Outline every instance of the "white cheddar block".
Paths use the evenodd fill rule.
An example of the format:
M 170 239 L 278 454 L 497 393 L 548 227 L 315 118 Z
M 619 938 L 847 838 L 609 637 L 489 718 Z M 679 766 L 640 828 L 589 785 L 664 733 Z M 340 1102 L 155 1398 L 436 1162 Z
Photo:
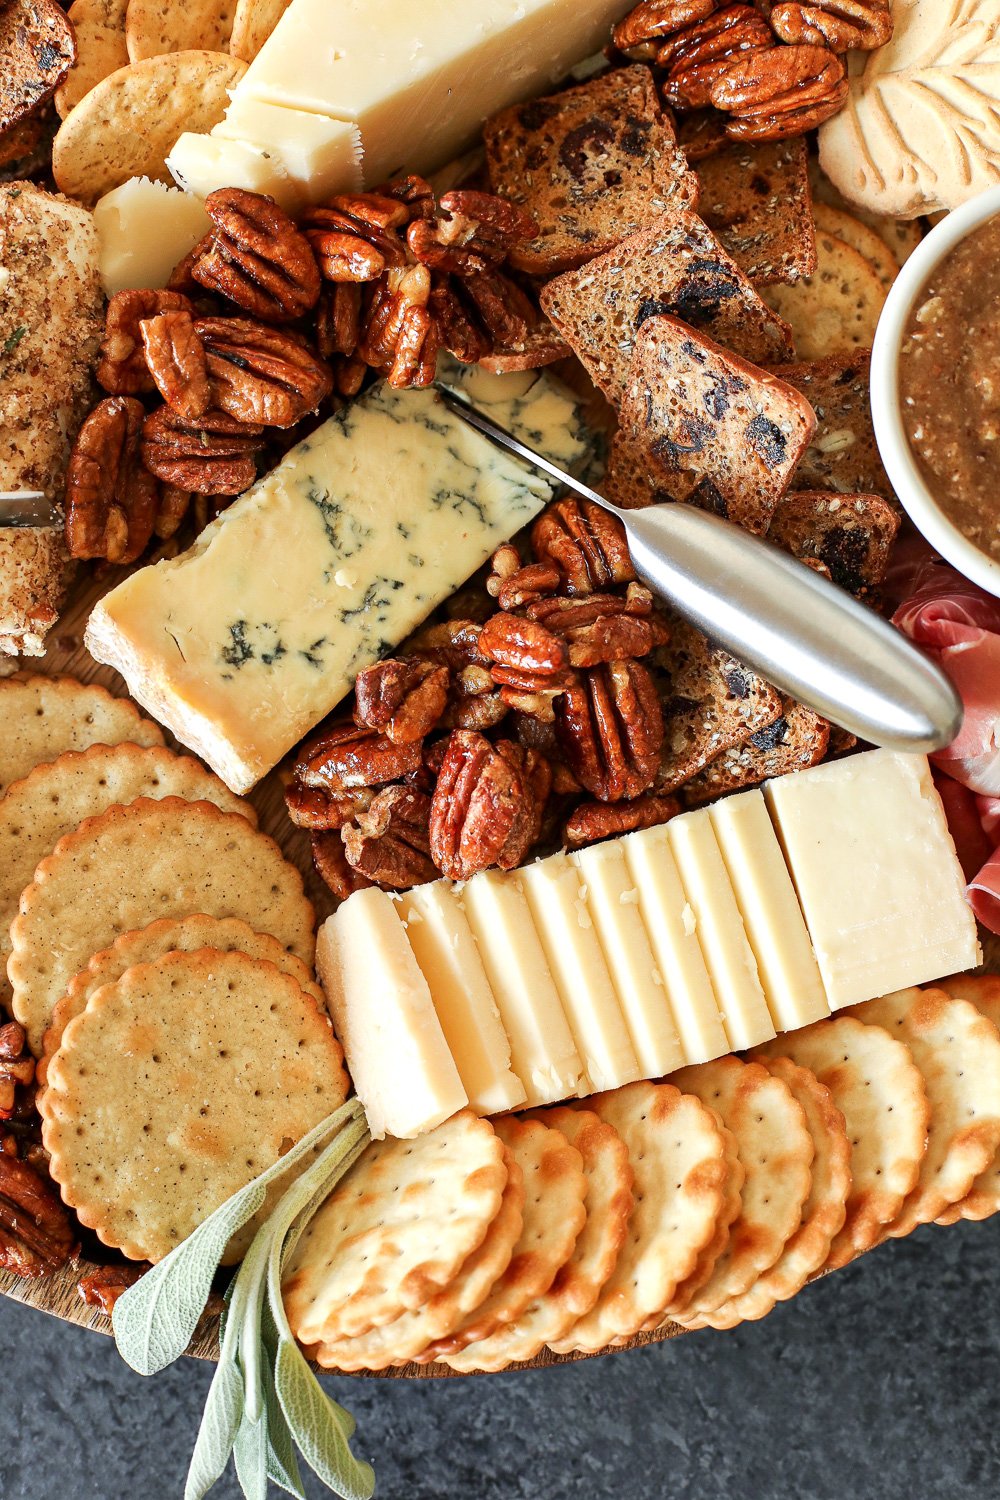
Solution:
M 534 1107 L 587 1091 L 584 1070 L 524 894 L 516 877 L 486 871 L 465 884 L 460 898 L 475 938 L 510 1043 L 512 1067 L 525 1088 L 528 1105 Z
M 878 749 L 771 781 L 764 789 L 799 896 L 831 1006 L 834 1010 L 973 967 L 982 962 L 975 921 L 964 895 L 965 883 L 943 809 L 925 758 Z
M 615 840 L 592 846 L 571 856 L 578 868 L 587 906 L 595 925 L 643 1077 L 654 1078 L 673 1071 L 685 1061 L 665 981 L 651 947 L 640 910 L 638 890 L 627 866 L 621 841 Z
M 796 893 L 762 793 L 756 789 L 717 802 L 710 809 L 711 819 L 755 958 L 773 1024 L 778 1032 L 800 1028 L 831 1013 L 824 986 Z
M 631 879 L 639 892 L 639 907 L 659 972 L 663 977 L 681 1041 L 685 1064 L 707 1061 L 730 1050 L 718 1002 L 700 943 L 694 913 L 686 895 L 668 839 L 666 824 L 625 836 L 621 841 Z
M 633 1081 L 642 1074 L 589 910 L 582 894 L 578 869 L 566 854 L 558 854 L 522 868 L 519 877 L 589 1082 L 589 1092 L 600 1092 Z
M 484 1115 L 514 1109 L 526 1101 L 526 1091 L 511 1069 L 511 1048 L 471 930 L 451 882 L 438 881 L 414 888 L 402 896 L 398 907 L 415 960 L 426 980 L 439 1022 L 472 1108 Z
M 99 241 L 99 266 L 105 292 L 109 297 L 124 289 L 164 287 L 175 267 L 212 226 L 199 199 L 147 178 L 131 178 L 104 196 L 94 207 L 93 218 Z
M 375 1139 L 388 1135 L 410 1138 L 431 1129 L 467 1104 L 467 1096 L 436 1015 L 428 986 L 415 960 L 393 900 L 381 890 L 371 888 L 353 894 L 319 930 L 317 945 L 317 969 L 352 1079 Z
M 186 132 L 178 138 L 166 159 L 166 166 L 181 189 L 201 200 L 216 190 L 229 186 L 273 197 L 278 203 L 290 210 L 297 206 L 295 188 L 288 178 L 277 154 L 260 145 Z
M 701 944 L 721 1010 L 730 1048 L 737 1051 L 759 1044 L 775 1035 L 754 955 L 713 828 L 708 808 L 673 818 L 666 826 L 668 839 L 694 916 Z
M 277 162 L 284 177 L 291 186 L 289 193 L 297 207 L 323 200 L 337 193 L 359 190 L 362 184 L 360 136 L 356 125 L 242 95 L 234 99 L 225 117 L 211 132 L 212 139 L 244 142 L 264 150 Z

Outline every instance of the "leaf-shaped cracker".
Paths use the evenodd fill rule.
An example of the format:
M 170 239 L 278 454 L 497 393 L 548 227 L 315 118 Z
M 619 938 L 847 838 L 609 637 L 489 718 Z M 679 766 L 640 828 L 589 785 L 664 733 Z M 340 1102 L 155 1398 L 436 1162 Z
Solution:
M 849 97 L 840 114 L 823 124 L 819 133 L 821 166 L 846 199 L 884 215 L 906 218 L 953 207 L 1000 181 L 1000 0 L 894 0 L 894 38 L 869 56 L 864 68 L 851 79 Z

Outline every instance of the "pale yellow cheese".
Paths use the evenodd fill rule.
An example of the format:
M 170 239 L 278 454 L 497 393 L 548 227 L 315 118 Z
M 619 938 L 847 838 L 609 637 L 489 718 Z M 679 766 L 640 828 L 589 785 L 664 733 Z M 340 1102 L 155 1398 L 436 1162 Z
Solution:
M 340 192 L 358 189 L 361 184 L 359 135 L 356 125 L 244 96 L 233 103 L 225 118 L 207 135 L 184 133 L 171 150 L 166 163 L 174 178 L 198 198 L 229 185 L 268 194 L 291 212 Z
M 674 818 L 666 825 L 667 835 L 695 921 L 731 1049 L 740 1051 L 775 1036 L 755 958 L 713 828 L 708 808 Z
M 516 876 L 488 871 L 474 877 L 462 888 L 461 901 L 473 932 L 510 1044 L 512 1067 L 524 1087 L 529 1106 L 543 1105 L 587 1090 L 585 1072 L 525 897 Z
M 831 1007 L 835 1009 L 977 966 L 981 959 L 974 918 L 964 896 L 965 881 L 926 757 L 875 750 L 768 782 L 764 789 L 799 896 Z
M 706 1061 L 730 1050 L 715 991 L 703 954 L 694 913 L 686 895 L 664 825 L 625 836 L 621 841 L 631 879 L 639 893 L 639 907 L 658 968 L 664 981 L 681 1040 L 685 1064 Z
M 720 801 L 710 808 L 710 816 L 755 958 L 773 1025 L 780 1032 L 803 1026 L 831 1013 L 809 934 L 762 793 L 756 789 Z
M 296 193 L 277 154 L 260 145 L 186 132 L 178 138 L 166 159 L 166 166 L 181 189 L 201 201 L 214 191 L 227 186 L 271 196 L 284 207 L 292 210 L 297 204 Z
M 593 919 L 643 1077 L 657 1077 L 672 1071 L 685 1061 L 665 981 L 652 951 L 639 906 L 639 893 L 626 862 L 621 840 L 594 845 L 574 854 L 587 907 Z
M 414 888 L 402 896 L 398 907 L 412 952 L 429 988 L 434 1008 L 472 1108 L 482 1114 L 500 1113 L 525 1103 L 526 1091 L 511 1069 L 511 1048 L 471 930 L 451 882 L 437 881 Z
M 395 904 L 387 894 L 373 887 L 351 895 L 319 931 L 317 945 L 317 968 L 338 1037 L 344 1048 L 346 1062 L 375 1139 L 388 1135 L 409 1138 L 431 1129 L 467 1104 L 467 1096 L 436 1015 L 428 986 L 415 960 Z
M 164 287 L 176 265 L 212 227 L 199 199 L 145 178 L 132 178 L 106 194 L 94 207 L 93 218 L 99 242 L 99 266 L 105 292 L 109 296 L 123 289 Z
M 520 880 L 574 1039 L 585 1068 L 590 1092 L 599 1092 L 633 1081 L 642 1075 L 596 930 L 582 893 L 578 868 L 565 854 L 557 854 L 529 865 L 520 871 Z

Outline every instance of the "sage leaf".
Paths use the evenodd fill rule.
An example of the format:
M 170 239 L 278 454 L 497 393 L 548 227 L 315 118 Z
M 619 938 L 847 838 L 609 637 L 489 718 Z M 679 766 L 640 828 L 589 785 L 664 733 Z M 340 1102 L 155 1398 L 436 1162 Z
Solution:
M 375 1475 L 370 1464 L 358 1460 L 351 1454 L 341 1418 L 341 1409 L 324 1392 L 297 1345 L 289 1338 L 281 1337 L 275 1364 L 274 1378 L 278 1398 L 294 1439 L 302 1455 L 317 1476 L 343 1500 L 370 1500 L 375 1488 Z
M 190 1464 L 184 1494 L 184 1500 L 202 1500 L 226 1468 L 243 1415 L 243 1376 L 235 1360 L 220 1358 L 210 1389 Z
M 246 1500 L 267 1500 L 267 1457 L 268 1435 L 266 1413 L 262 1410 L 259 1418 L 253 1422 L 245 1411 L 234 1442 L 233 1453 L 237 1477 Z
M 268 1433 L 267 1474 L 272 1481 L 298 1500 L 306 1500 L 291 1433 L 278 1400 L 274 1383 L 273 1368 L 278 1346 L 278 1335 L 269 1306 L 265 1303 L 262 1318 L 262 1358 L 261 1365 Z

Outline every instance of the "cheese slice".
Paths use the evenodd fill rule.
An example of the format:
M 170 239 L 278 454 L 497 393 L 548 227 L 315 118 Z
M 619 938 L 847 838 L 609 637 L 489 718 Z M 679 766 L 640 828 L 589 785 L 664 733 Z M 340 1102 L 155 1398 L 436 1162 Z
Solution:
M 631 879 L 639 893 L 639 908 L 658 969 L 663 978 L 680 1037 L 685 1064 L 706 1061 L 730 1050 L 718 1002 L 700 943 L 694 913 L 686 895 L 668 838 L 666 824 L 625 836 L 621 841 Z
M 778 1032 L 799 1028 L 831 1013 L 823 982 L 795 890 L 761 792 L 755 789 L 717 802 L 709 809 L 712 823 L 756 960 L 772 1023 Z
M 510 1045 L 512 1066 L 525 1090 L 528 1105 L 534 1107 L 577 1094 L 587 1088 L 585 1072 L 524 893 L 517 877 L 489 871 L 476 876 L 462 889 L 461 902 L 475 937 Z
M 667 835 L 696 924 L 701 944 L 721 1010 L 730 1048 L 737 1051 L 757 1045 L 775 1035 L 755 959 L 715 834 L 708 808 L 674 818 L 666 825 Z
M 567 855 L 559 854 L 528 865 L 519 872 L 520 882 L 525 895 L 579 1053 L 585 1069 L 590 1093 L 614 1088 L 638 1078 L 642 1075 L 596 931 L 581 889 L 579 871 Z
M 179 557 L 136 571 L 102 599 L 90 617 L 85 638 L 92 655 L 123 673 L 132 696 L 211 766 L 233 790 L 247 791 L 351 690 L 356 674 L 406 636 L 507 538 L 531 520 L 552 493 L 547 481 L 510 458 L 456 417 L 432 390 L 394 391 L 382 384 L 340 411 L 287 454 L 278 467 L 234 503 Z M 562 399 L 563 421 L 575 421 L 575 403 Z
M 131 178 L 105 195 L 94 207 L 93 217 L 99 243 L 99 266 L 105 292 L 109 297 L 124 289 L 164 287 L 176 265 L 212 227 L 199 199 L 147 178 Z
M 975 919 L 965 899 L 965 882 L 943 808 L 925 758 L 878 749 L 765 783 L 764 789 L 799 896 L 831 1007 L 837 1009 L 973 967 L 981 962 Z
M 416 962 L 394 903 L 386 893 L 372 887 L 351 895 L 319 931 L 317 945 L 317 969 L 354 1084 L 375 1139 L 388 1135 L 409 1138 L 430 1130 L 467 1104 L 467 1097 L 437 1017 L 428 986 Z
M 626 862 L 621 840 L 596 844 L 571 856 L 578 868 L 587 906 L 593 920 L 643 1077 L 652 1078 L 671 1072 L 685 1061 L 664 978 L 651 948 L 639 906 L 639 893 Z
M 427 983 L 440 1025 L 472 1108 L 483 1115 L 514 1109 L 526 1101 L 526 1091 L 511 1069 L 511 1051 L 474 937 L 451 882 L 439 881 L 416 887 L 402 896 L 398 907 L 415 960 Z
M 166 157 L 166 166 L 182 191 L 201 201 L 222 186 L 230 186 L 251 192 L 269 195 L 284 207 L 291 209 L 296 206 L 294 189 L 288 180 L 277 154 L 260 145 L 220 139 L 213 136 L 184 132 Z
M 360 138 L 356 125 L 244 96 L 233 103 L 224 120 L 208 135 L 182 134 L 167 157 L 167 165 L 175 179 L 201 198 L 221 187 L 232 185 L 268 193 L 291 212 L 340 192 L 356 190 L 361 187 Z

